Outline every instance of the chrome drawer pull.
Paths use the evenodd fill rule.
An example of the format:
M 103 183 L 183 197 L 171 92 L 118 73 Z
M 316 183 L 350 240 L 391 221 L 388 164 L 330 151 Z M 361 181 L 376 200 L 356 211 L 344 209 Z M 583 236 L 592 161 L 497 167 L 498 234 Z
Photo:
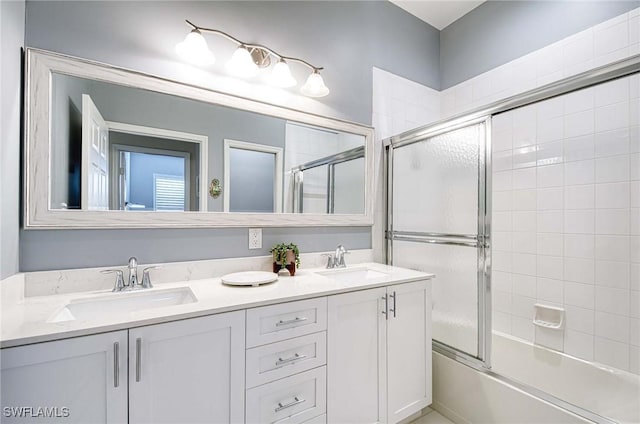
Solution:
M 297 352 L 294 356 L 285 359 L 279 358 L 275 365 L 277 367 L 292 363 L 300 359 L 303 359 L 307 357 L 306 355 L 299 355 Z
M 136 341 L 136 382 L 140 382 L 141 380 L 141 363 L 142 357 L 141 359 L 142 343 L 141 338 L 137 338 Z
M 309 318 L 303 317 L 297 317 L 293 319 L 285 321 L 281 320 L 276 323 L 275 325 L 278 326 L 283 326 L 293 324 L 300 322 L 306 321 Z
M 120 371 L 119 364 L 120 363 L 119 358 L 119 342 L 114 342 L 114 387 L 117 388 L 119 387 L 119 375 Z
M 302 403 L 306 401 L 306 400 L 302 398 L 300 399 L 296 396 L 295 398 L 294 396 L 294 401 L 290 403 L 284 405 L 280 402 L 279 401 L 278 406 L 275 410 L 276 413 L 288 408 L 289 408 Z

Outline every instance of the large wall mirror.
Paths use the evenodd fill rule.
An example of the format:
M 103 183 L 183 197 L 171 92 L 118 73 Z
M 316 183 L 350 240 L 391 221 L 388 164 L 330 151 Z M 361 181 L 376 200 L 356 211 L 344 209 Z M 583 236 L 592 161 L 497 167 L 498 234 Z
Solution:
M 373 131 L 368 127 L 267 104 L 105 65 L 40 50 L 28 49 L 27 54 L 25 204 L 25 228 L 44 228 L 211 227 L 257 225 L 265 226 L 350 225 L 372 225 Z

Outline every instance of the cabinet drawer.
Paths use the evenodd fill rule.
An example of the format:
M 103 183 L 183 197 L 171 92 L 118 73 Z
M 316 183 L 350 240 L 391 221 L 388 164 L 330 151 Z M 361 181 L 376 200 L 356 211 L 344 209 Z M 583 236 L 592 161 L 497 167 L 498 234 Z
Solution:
M 247 388 L 253 387 L 321 366 L 326 364 L 326 332 L 320 332 L 254 348 L 246 350 L 246 370 Z
M 327 316 L 327 302 L 326 297 L 250 309 L 247 312 L 247 347 L 253 347 L 312 333 L 326 330 Z
M 247 390 L 246 395 L 246 420 L 247 424 L 260 423 L 271 423 L 294 424 L 303 423 L 313 418 L 326 413 L 326 367 L 323 366 L 315 369 Z

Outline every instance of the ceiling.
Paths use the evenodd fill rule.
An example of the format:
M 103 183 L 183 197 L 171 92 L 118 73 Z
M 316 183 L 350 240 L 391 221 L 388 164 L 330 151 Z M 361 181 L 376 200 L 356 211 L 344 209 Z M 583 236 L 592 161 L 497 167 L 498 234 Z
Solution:
M 441 30 L 473 9 L 482 4 L 486 0 L 389 0 L 393 3 L 439 30 Z

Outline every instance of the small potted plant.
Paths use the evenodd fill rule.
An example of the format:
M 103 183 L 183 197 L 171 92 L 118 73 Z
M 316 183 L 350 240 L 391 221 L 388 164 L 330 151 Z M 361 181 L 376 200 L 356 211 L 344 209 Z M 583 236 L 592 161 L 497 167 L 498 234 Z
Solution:
M 287 269 L 292 277 L 293 275 L 294 277 L 296 268 L 300 266 L 299 249 L 295 243 L 280 243 L 273 246 L 269 252 L 272 253 L 274 261 L 273 266 L 273 272 L 277 273 L 282 269 Z

